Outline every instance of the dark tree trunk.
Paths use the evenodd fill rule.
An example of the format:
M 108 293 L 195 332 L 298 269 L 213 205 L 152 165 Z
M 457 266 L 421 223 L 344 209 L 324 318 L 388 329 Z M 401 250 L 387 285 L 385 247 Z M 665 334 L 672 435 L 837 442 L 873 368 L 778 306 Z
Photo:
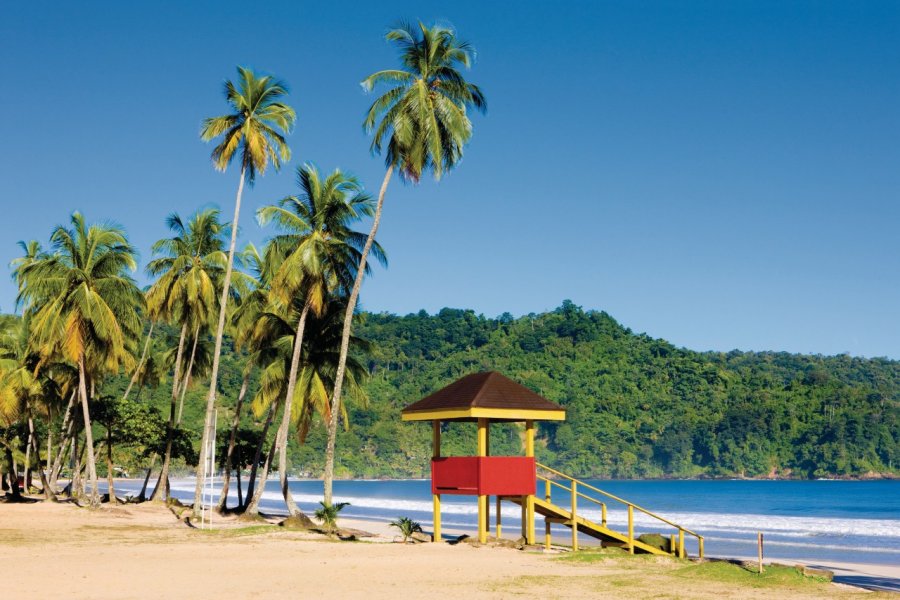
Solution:
M 243 506 L 242 486 L 241 481 L 241 462 L 240 451 L 238 451 L 238 461 L 237 466 L 235 470 L 235 477 L 236 481 L 237 491 L 238 506 Z
M 245 512 L 254 516 L 259 514 L 259 506 L 266 484 L 269 471 L 275 454 L 277 449 L 277 438 L 273 442 L 263 464 L 262 472 L 260 474 L 260 484 L 256 489 Z
M 146 491 L 152 471 L 152 467 L 148 467 L 144 481 L 141 489 L 137 499 L 141 502 L 145 501 L 146 497 Z
M 14 460 L 13 455 L 9 446 L 5 446 L 4 449 L 7 462 L 10 488 L 7 493 L 12 501 L 19 501 L 23 499 L 18 485 L 18 477 L 17 470 L 14 464 Z
M 274 414 L 275 404 L 272 404 L 269 409 L 259 441 L 256 448 L 254 458 L 249 475 L 248 484 L 248 489 L 245 498 L 246 505 L 242 505 L 243 509 L 246 510 L 254 494 L 257 473 L 261 455 L 266 440 L 267 432 L 271 424 Z
M 113 505 L 117 504 L 117 499 L 115 495 L 114 484 L 114 478 L 112 454 L 112 442 L 111 427 L 107 427 L 107 432 L 106 445 L 107 451 L 106 455 L 107 473 L 109 504 Z
M 44 471 L 41 465 L 39 447 L 39 443 L 33 424 L 33 420 L 30 415 L 28 421 L 33 452 L 37 459 L 37 466 L 44 495 L 46 500 L 56 502 L 55 493 L 51 489 Z
M 227 498 L 230 485 L 230 475 L 233 463 L 233 456 L 238 428 L 239 428 L 242 406 L 249 382 L 249 369 L 245 372 L 239 393 L 232 422 L 232 424 L 226 456 L 223 479 L 221 495 L 218 503 L 217 510 L 221 512 L 227 509 Z M 242 506 L 243 502 L 240 498 L 241 491 L 239 477 L 238 480 L 238 506 Z M 240 465 L 237 466 L 239 471 Z

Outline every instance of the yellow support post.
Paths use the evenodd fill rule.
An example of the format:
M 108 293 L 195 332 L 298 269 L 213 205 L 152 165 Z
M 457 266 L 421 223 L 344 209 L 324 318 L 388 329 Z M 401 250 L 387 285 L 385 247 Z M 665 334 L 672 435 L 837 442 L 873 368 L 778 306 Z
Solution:
M 551 548 L 551 524 L 549 518 L 545 518 L 545 548 L 549 551 Z M 550 480 L 545 480 L 545 499 L 547 503 L 551 503 L 551 494 L 552 488 Z
M 438 493 L 433 496 L 433 542 L 439 542 L 442 540 L 441 527 L 441 497 Z
M 629 504 L 628 507 L 628 537 L 629 553 L 634 555 L 634 524 L 633 505 Z
M 684 529 L 679 529 L 678 536 L 678 554 L 679 558 L 686 558 L 685 552 L 684 539 Z
M 607 507 L 606 503 L 601 503 L 601 525 L 604 527 L 608 526 L 607 525 Z
M 572 540 L 572 546 L 573 552 L 578 550 L 578 538 L 577 515 L 577 483 L 572 480 L 571 489 L 571 518 Z
M 441 497 L 438 493 L 433 496 L 433 542 L 440 542 L 442 538 L 441 533 Z M 433 458 L 440 458 L 441 454 L 441 437 L 440 420 L 435 419 L 433 422 Z
M 534 496 L 529 494 L 526 499 L 526 505 L 525 514 L 527 527 L 525 536 L 527 544 L 534 544 L 536 540 L 535 523 Z M 534 447 L 535 429 L 533 420 L 526 420 L 525 425 L 525 453 L 526 457 L 534 457 Z
M 499 540 L 501 537 L 501 496 L 497 495 L 496 498 L 496 536 Z
M 701 535 L 701 537 L 698 537 L 698 553 L 700 559 L 704 558 L 704 539 Z
M 545 549 L 549 551 L 551 548 L 551 525 L 548 519 L 545 517 Z
M 478 537 L 479 543 L 486 543 L 488 534 L 488 498 L 484 495 L 478 495 Z M 488 420 L 485 418 L 479 418 L 477 422 L 477 456 L 482 457 L 487 456 L 488 450 Z
M 670 543 L 669 548 L 671 553 L 677 557 L 677 549 L 675 539 L 675 534 L 670 534 Z

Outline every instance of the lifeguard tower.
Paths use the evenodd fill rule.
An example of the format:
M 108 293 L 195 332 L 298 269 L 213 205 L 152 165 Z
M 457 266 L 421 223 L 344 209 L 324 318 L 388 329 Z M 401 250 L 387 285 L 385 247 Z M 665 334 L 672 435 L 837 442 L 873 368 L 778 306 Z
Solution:
M 496 496 L 496 537 L 501 537 L 501 501 L 508 500 L 522 507 L 522 536 L 528 544 L 535 544 L 535 513 L 545 517 L 545 546 L 550 548 L 552 523 L 560 524 L 571 528 L 573 549 L 578 550 L 578 532 L 600 539 L 604 546 L 621 546 L 632 553 L 639 552 L 686 557 L 684 538 L 686 534 L 697 538 L 698 556 L 703 557 L 703 537 L 634 504 L 536 462 L 534 453 L 535 421 L 563 421 L 566 416 L 565 409 L 497 372 L 482 372 L 468 375 L 403 409 L 401 416 L 403 421 L 431 421 L 433 446 L 431 466 L 434 521 L 433 542 L 441 541 L 441 496 L 446 495 L 465 495 L 478 496 L 478 539 L 482 544 L 488 540 L 490 496 Z M 477 450 L 475 456 L 445 457 L 441 456 L 441 425 L 445 422 L 477 422 Z M 497 422 L 524 422 L 525 431 L 524 456 L 490 456 L 490 425 Z M 664 547 L 653 546 L 634 538 L 634 512 L 642 513 L 676 530 Z M 627 533 L 616 532 L 607 526 L 607 503 L 611 500 L 624 505 L 627 510 Z M 599 523 L 578 514 L 578 500 L 592 502 L 602 515 Z M 552 503 L 553 487 L 561 489 L 568 497 L 567 508 Z M 544 484 L 544 498 L 536 497 L 538 480 Z M 539 475 L 539 469 L 548 475 Z

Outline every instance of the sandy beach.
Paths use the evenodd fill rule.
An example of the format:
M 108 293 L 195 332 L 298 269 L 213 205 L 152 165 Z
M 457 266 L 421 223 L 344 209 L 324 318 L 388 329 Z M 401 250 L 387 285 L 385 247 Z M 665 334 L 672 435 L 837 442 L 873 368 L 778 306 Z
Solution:
M 373 536 L 357 542 L 335 541 L 320 535 L 219 517 L 213 530 L 192 529 L 177 519 L 168 508 L 150 503 L 86 509 L 69 504 L 0 504 L 0 563 L 4 568 L 4 592 L 10 596 L 51 597 L 64 591 L 69 598 L 104 598 L 231 597 L 272 598 L 304 596 L 319 598 L 393 598 L 429 596 L 483 598 L 531 597 L 556 598 L 749 598 L 895 597 L 839 584 L 804 581 L 754 586 L 751 575 L 735 581 L 701 575 L 695 563 L 655 557 L 613 557 L 587 562 L 572 560 L 572 556 L 466 544 L 393 544 L 396 535 L 386 524 L 341 519 L 341 527 L 369 531 Z M 892 578 L 900 577 L 898 568 L 842 565 L 851 573 Z

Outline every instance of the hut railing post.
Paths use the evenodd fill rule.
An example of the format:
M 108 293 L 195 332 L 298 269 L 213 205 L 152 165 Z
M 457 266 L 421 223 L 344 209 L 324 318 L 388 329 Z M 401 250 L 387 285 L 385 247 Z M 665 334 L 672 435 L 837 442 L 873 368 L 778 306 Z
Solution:
M 577 512 L 577 483 L 573 480 L 571 483 L 571 518 L 572 540 L 572 547 L 573 551 L 578 551 L 578 535 Z
M 634 509 L 633 505 L 629 504 L 628 507 L 628 539 L 629 553 L 634 555 Z

